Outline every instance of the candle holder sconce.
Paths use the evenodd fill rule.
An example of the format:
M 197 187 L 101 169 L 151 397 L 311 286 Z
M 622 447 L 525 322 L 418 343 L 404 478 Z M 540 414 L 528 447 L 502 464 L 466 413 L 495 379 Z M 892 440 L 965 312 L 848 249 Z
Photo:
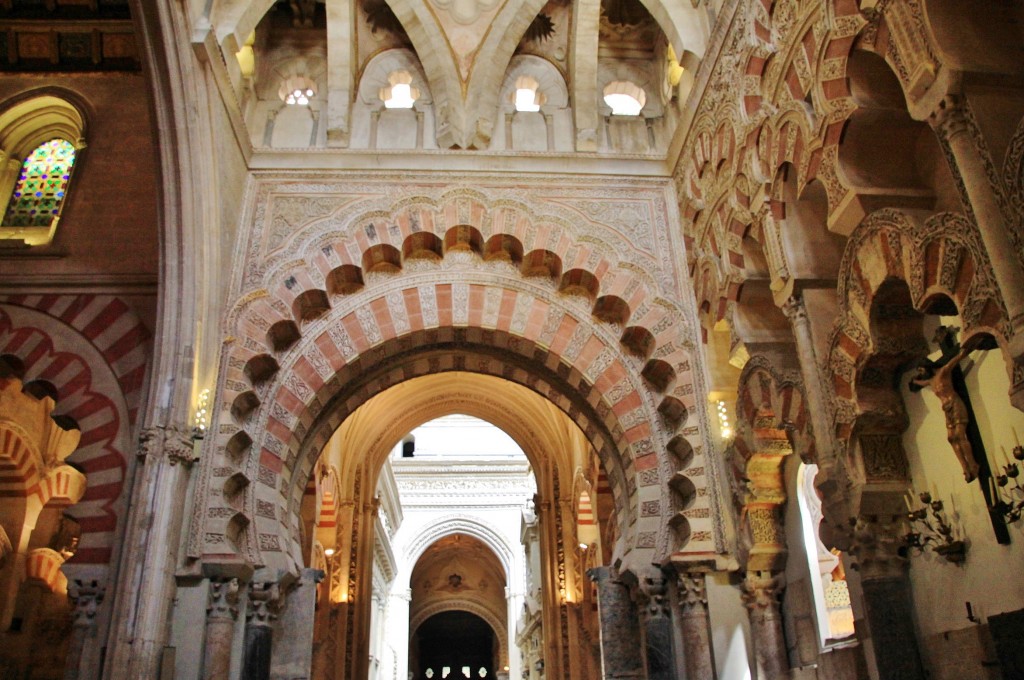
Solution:
M 920 501 L 925 505 L 916 509 L 910 508 L 910 499 L 907 500 L 908 510 L 906 517 L 910 525 L 910 529 L 904 537 L 904 542 L 908 550 L 916 550 L 919 554 L 929 547 L 941 557 L 952 563 L 958 564 L 963 562 L 966 558 L 967 547 L 964 541 L 956 537 L 954 529 L 945 513 L 943 501 L 934 497 L 926 491 L 919 494 Z
M 1004 516 L 1007 524 L 1019 521 L 1024 511 L 1024 488 L 1021 484 L 1020 476 L 1021 472 L 1020 461 L 1024 461 L 1024 446 L 1018 444 L 1012 450 L 1013 458 L 1019 462 L 1011 463 L 1007 457 L 1007 464 L 1002 466 L 1002 474 L 995 474 L 995 484 L 998 501 L 994 504 L 993 509 L 998 511 Z

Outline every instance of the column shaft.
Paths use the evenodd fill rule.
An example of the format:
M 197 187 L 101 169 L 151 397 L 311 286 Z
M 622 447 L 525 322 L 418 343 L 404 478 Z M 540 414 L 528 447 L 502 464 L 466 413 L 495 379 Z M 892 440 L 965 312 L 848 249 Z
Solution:
M 787 650 L 783 631 L 782 618 L 779 602 L 782 586 L 782 576 L 763 572 L 750 572 L 744 584 L 744 602 L 749 611 L 750 622 L 757 669 L 758 680 L 782 680 L 789 677 L 789 667 Z
M 970 130 L 969 112 L 959 96 L 947 96 L 932 117 L 932 123 L 937 133 L 946 140 L 957 165 L 985 248 L 1006 308 L 1017 342 L 1010 347 L 1013 358 L 1018 359 L 1024 354 L 1024 314 L 1024 270 L 1009 234 L 1009 228 L 989 180 L 984 161 Z
M 644 640 L 646 674 L 647 680 L 676 680 L 672 622 L 670 616 L 667 579 L 660 570 L 654 570 L 645 575 L 640 585 L 640 594 L 642 633 Z
M 602 661 L 602 677 L 606 680 L 617 680 L 621 678 L 643 678 L 643 665 L 641 655 L 641 643 L 636 606 L 631 597 L 629 585 L 622 581 L 611 567 L 598 567 L 587 572 L 598 585 L 598 607 L 600 623 L 600 638 Z
M 211 579 L 204 645 L 203 672 L 203 680 L 228 680 L 230 670 L 235 623 L 238 612 L 237 606 L 239 589 L 238 579 L 231 579 Z
M 705 574 L 686 572 L 679 574 L 677 581 L 676 607 L 679 635 L 682 645 L 683 667 L 685 680 L 715 680 L 716 676 L 711 635 L 711 625 L 707 602 Z
M 901 578 L 876 579 L 861 581 L 866 613 L 874 645 L 874 654 L 880 678 L 899 678 L 907 680 L 922 680 L 926 677 L 919 654 L 913 621 L 913 612 L 910 600 L 910 585 L 905 575 Z

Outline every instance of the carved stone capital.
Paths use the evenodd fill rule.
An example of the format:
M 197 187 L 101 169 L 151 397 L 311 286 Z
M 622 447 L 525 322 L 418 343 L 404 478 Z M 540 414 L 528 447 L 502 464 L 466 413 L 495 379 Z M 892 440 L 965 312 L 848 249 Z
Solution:
M 903 539 L 904 527 L 900 516 L 887 516 L 864 515 L 850 520 L 851 531 L 849 553 L 852 557 L 852 568 L 858 571 L 864 581 L 899 578 L 903 576 L 907 568 Z
M 248 625 L 269 627 L 278 616 L 284 604 L 284 594 L 280 585 L 277 581 L 254 582 L 249 584 L 249 605 L 246 615 Z
M 142 430 L 139 436 L 139 442 L 138 459 L 144 459 L 159 460 L 162 456 L 166 457 L 170 465 L 175 465 L 179 463 L 189 466 L 197 460 L 194 451 L 193 437 L 191 431 L 184 428 L 176 427 L 152 426 Z
M 808 322 L 807 312 L 801 296 L 797 295 L 792 295 L 783 302 L 781 309 L 784 314 L 793 325 L 802 325 Z
M 970 125 L 963 97 L 953 94 L 947 94 L 939 103 L 929 118 L 929 123 L 938 135 L 944 139 L 948 140 L 957 135 L 969 131 Z
M 769 610 L 777 610 L 779 606 L 779 599 L 785 587 L 783 573 L 759 572 L 754 572 L 748 572 L 743 584 L 742 600 L 745 607 L 753 613 L 762 612 Z
M 666 617 L 670 616 L 667 577 L 660 571 L 653 570 L 644 575 L 638 585 L 637 600 L 640 610 L 641 617 L 647 619 Z
M 68 596 L 73 606 L 72 615 L 73 626 L 80 627 L 90 627 L 94 625 L 97 612 L 104 599 L 106 586 L 95 580 L 84 581 L 76 579 L 68 583 Z
M 237 620 L 240 591 L 239 579 L 235 578 L 212 578 L 209 583 L 209 597 L 207 607 L 207 619 L 226 620 Z
M 689 613 L 694 610 L 698 610 L 702 613 L 706 611 L 707 607 L 706 578 L 704 573 L 683 572 L 678 575 L 677 584 L 677 594 L 678 602 L 684 614 Z

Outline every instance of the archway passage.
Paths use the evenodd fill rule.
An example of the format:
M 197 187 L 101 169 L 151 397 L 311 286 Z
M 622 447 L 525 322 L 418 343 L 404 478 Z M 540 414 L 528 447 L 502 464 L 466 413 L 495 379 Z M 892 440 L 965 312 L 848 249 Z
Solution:
M 484 619 L 469 612 L 456 610 L 439 613 L 426 620 L 414 634 L 415 641 L 413 648 L 419 652 L 413 675 L 417 680 L 433 680 L 437 678 L 493 678 L 496 643 L 496 635 Z
M 424 677 L 429 667 L 444 676 L 443 667 L 449 667 L 455 677 L 463 677 L 465 668 L 469 668 L 473 678 L 490 677 L 493 670 L 507 665 L 501 643 L 508 635 L 506 623 L 508 616 L 505 594 L 507 585 L 503 566 L 497 557 L 483 541 L 467 535 L 453 534 L 436 541 L 421 557 L 414 568 L 411 582 L 410 629 L 412 633 L 409 668 L 416 677 Z M 480 667 L 485 669 L 485 675 L 478 675 Z
M 462 371 L 450 371 L 410 378 L 379 393 L 348 416 L 323 447 L 303 501 L 306 565 L 324 569 L 327 575 L 320 602 L 314 646 L 314 677 L 366 677 L 365 659 L 377 663 L 374 645 L 386 656 L 393 652 L 403 678 L 406 653 L 374 642 L 374 617 L 388 622 L 388 631 L 403 607 L 411 629 L 438 612 L 459 609 L 481 615 L 499 635 L 499 673 L 517 665 L 511 634 L 522 612 L 538 627 L 534 645 L 548 668 L 557 668 L 562 678 L 586 678 L 593 661 L 582 652 L 589 610 L 584 612 L 585 570 L 576 514 L 576 479 L 594 491 L 599 506 L 611 503 L 595 448 L 583 430 L 552 402 L 528 388 L 505 379 Z M 415 450 L 412 460 L 402 458 L 400 443 L 414 429 L 423 440 L 421 425 L 452 414 L 482 419 L 501 429 L 522 453 L 514 459 L 487 461 L 497 469 L 489 473 L 481 460 L 463 457 L 461 463 Z M 411 535 L 404 524 L 393 500 L 407 467 L 421 463 L 435 468 L 433 476 L 445 477 L 453 465 L 465 471 L 435 490 L 454 497 L 450 514 L 434 514 Z M 484 506 L 479 490 L 503 468 L 504 482 L 525 486 L 507 475 L 518 464 L 531 479 L 528 491 L 509 501 L 518 504 L 511 530 L 492 531 L 498 508 L 478 521 L 458 521 L 458 504 Z M 529 533 L 531 582 L 522 583 L 523 562 L 511 549 Z M 412 569 L 415 563 L 432 564 L 440 570 L 420 579 Z M 433 482 L 426 474 L 412 481 L 419 493 Z M 601 555 L 601 537 L 590 536 L 586 545 Z M 605 535 L 614 543 L 618 538 L 613 525 Z M 479 571 L 488 556 L 493 568 Z M 414 511 L 404 519 L 414 525 Z

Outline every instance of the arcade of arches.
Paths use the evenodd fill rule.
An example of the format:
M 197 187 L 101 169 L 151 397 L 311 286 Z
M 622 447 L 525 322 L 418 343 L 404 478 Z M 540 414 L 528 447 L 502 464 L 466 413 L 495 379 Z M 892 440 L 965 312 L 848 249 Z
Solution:
M 479 678 L 705 680 L 1015 679 L 1024 665 L 1024 447 L 1024 7 L 996 0 L 11 0 L 0 2 L 0 628 L 0 677 L 192 680 Z M 478 429 L 504 443 L 472 448 Z

